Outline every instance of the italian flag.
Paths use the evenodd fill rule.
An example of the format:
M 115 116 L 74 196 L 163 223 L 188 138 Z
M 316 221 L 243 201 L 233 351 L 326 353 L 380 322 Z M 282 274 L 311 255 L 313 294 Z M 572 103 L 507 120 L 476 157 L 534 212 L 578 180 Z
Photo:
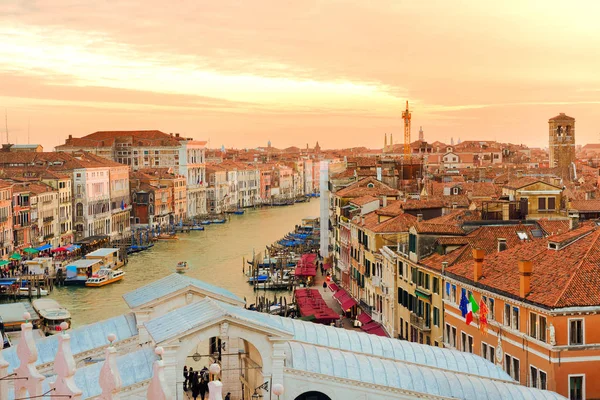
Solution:
M 479 307 L 477 302 L 471 293 L 469 296 L 467 307 L 466 322 L 467 325 L 470 325 L 473 320 L 473 314 L 479 311 Z

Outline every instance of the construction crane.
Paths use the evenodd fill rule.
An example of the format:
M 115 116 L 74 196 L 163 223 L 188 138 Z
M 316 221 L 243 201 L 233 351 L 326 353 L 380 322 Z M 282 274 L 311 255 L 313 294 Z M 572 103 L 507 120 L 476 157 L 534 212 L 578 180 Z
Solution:
M 411 124 L 411 114 L 409 108 L 408 101 L 406 101 L 406 110 L 402 112 L 402 117 L 404 121 L 404 160 L 406 161 L 410 160 L 411 150 L 410 152 Z

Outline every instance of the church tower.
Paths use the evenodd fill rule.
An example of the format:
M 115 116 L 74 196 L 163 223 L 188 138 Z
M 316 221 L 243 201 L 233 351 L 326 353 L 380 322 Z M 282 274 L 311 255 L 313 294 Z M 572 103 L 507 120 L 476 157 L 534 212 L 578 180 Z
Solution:
M 385 153 L 387 150 L 387 133 L 385 133 L 384 140 L 384 144 L 383 151 L 381 152 Z
M 423 126 L 420 126 L 419 133 L 419 141 L 424 141 L 424 133 L 422 127 Z
M 564 179 L 568 179 L 572 174 L 572 165 L 575 161 L 575 118 L 565 115 L 564 112 L 548 120 L 549 128 L 549 158 L 550 168 L 557 168 L 560 174 Z

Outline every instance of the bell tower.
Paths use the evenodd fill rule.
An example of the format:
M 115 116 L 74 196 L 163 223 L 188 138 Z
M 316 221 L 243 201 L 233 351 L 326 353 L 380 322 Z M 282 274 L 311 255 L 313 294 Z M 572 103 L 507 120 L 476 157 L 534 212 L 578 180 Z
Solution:
M 575 161 L 575 118 L 568 116 L 564 113 L 560 114 L 548 120 L 549 126 L 549 163 L 550 168 L 557 168 L 561 177 L 568 180 L 573 174 L 572 168 Z

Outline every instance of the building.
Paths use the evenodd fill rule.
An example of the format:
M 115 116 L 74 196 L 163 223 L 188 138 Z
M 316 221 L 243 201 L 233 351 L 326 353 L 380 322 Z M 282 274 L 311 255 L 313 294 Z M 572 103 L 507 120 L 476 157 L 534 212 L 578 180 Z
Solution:
M 144 398 L 150 400 L 185 397 L 182 372 L 185 365 L 199 371 L 203 366 L 217 364 L 212 368 L 211 397 L 221 398 L 220 393 L 229 393 L 232 400 L 277 397 L 281 400 L 332 400 L 344 398 L 366 398 L 374 400 L 426 398 L 436 400 L 455 398 L 470 400 L 515 398 L 549 400 L 564 399 L 555 393 L 518 385 L 501 367 L 488 362 L 476 354 L 461 354 L 454 350 L 428 346 L 247 310 L 243 300 L 226 290 L 189 277 L 173 274 L 123 295 L 129 309 L 128 313 L 89 325 L 70 328 L 68 334 L 33 340 L 30 324 L 23 324 L 21 346 L 28 346 L 23 351 L 10 348 L 0 351 L 0 372 L 4 377 L 13 374 L 14 379 L 0 380 L 0 393 L 9 400 L 42 392 L 47 383 L 45 376 L 54 375 L 59 383 L 68 378 L 69 385 L 57 385 L 53 396 L 70 397 L 79 389 L 81 399 L 94 398 L 108 392 L 127 400 Z M 92 333 L 115 332 L 120 333 L 111 344 L 99 346 Z M 84 361 L 92 359 L 101 361 L 91 364 Z
M 577 229 L 541 240 L 528 241 L 518 246 L 490 254 L 478 249 L 473 249 L 473 260 L 448 267 L 445 274 L 445 339 L 447 346 L 483 356 L 498 365 L 523 385 L 555 391 L 571 399 L 600 398 L 600 382 L 594 378 L 597 374 L 597 363 L 600 356 L 600 339 L 594 326 L 600 319 L 597 311 L 600 300 L 597 284 L 600 230 L 594 225 L 584 225 Z M 463 294 L 468 298 L 471 293 L 477 303 L 486 303 L 488 310 L 488 327 L 486 335 L 481 330 L 481 312 L 475 315 L 475 323 L 466 324 L 459 307 Z
M 12 254 L 13 248 L 13 220 L 12 201 L 13 203 L 12 184 L 0 180 L 0 257 L 5 260 L 8 255 Z
M 64 145 L 57 146 L 56 151 L 75 153 L 83 150 L 99 156 L 128 166 L 134 171 L 147 168 L 173 168 L 174 172 L 184 176 L 187 183 L 187 216 L 192 217 L 207 213 L 206 206 L 205 146 L 206 142 L 183 137 L 179 133 L 169 134 L 156 130 L 146 131 L 104 131 L 96 132 L 81 138 L 74 138 L 70 134 Z
M 32 242 L 32 225 L 30 201 L 30 192 L 28 188 L 22 185 L 14 185 L 12 192 L 12 201 L 13 237 L 13 250 L 18 251 L 31 246 Z
M 560 114 L 548 120 L 549 128 L 549 157 L 550 167 L 555 167 L 559 169 L 561 177 L 568 180 L 574 179 L 575 157 L 575 118 L 568 116 L 561 112 Z
M 15 185 L 22 186 L 29 190 L 30 196 L 31 234 L 31 247 L 38 247 L 47 244 L 54 248 L 59 247 L 60 242 L 59 215 L 59 192 L 50 186 L 43 183 L 22 183 Z
M 9 145 L 4 144 L 2 150 L 2 151 L 17 152 L 43 152 L 43 146 L 42 146 L 38 144 L 7 144 Z
M 157 228 L 165 228 L 175 223 L 174 210 L 174 189 L 160 180 L 159 176 L 149 173 L 139 171 L 131 173 L 130 182 L 132 205 L 132 218 L 134 224 Z
M 108 234 L 112 240 L 127 238 L 131 235 L 130 221 L 131 213 L 131 207 L 129 183 L 129 170 L 126 166 L 116 165 L 109 166 L 109 187 L 111 222 Z
M 219 214 L 224 212 L 230 208 L 230 185 L 227 180 L 228 174 L 226 169 L 217 164 L 211 164 L 206 167 L 206 172 L 208 181 L 207 198 L 207 202 L 208 212 L 212 214 Z

